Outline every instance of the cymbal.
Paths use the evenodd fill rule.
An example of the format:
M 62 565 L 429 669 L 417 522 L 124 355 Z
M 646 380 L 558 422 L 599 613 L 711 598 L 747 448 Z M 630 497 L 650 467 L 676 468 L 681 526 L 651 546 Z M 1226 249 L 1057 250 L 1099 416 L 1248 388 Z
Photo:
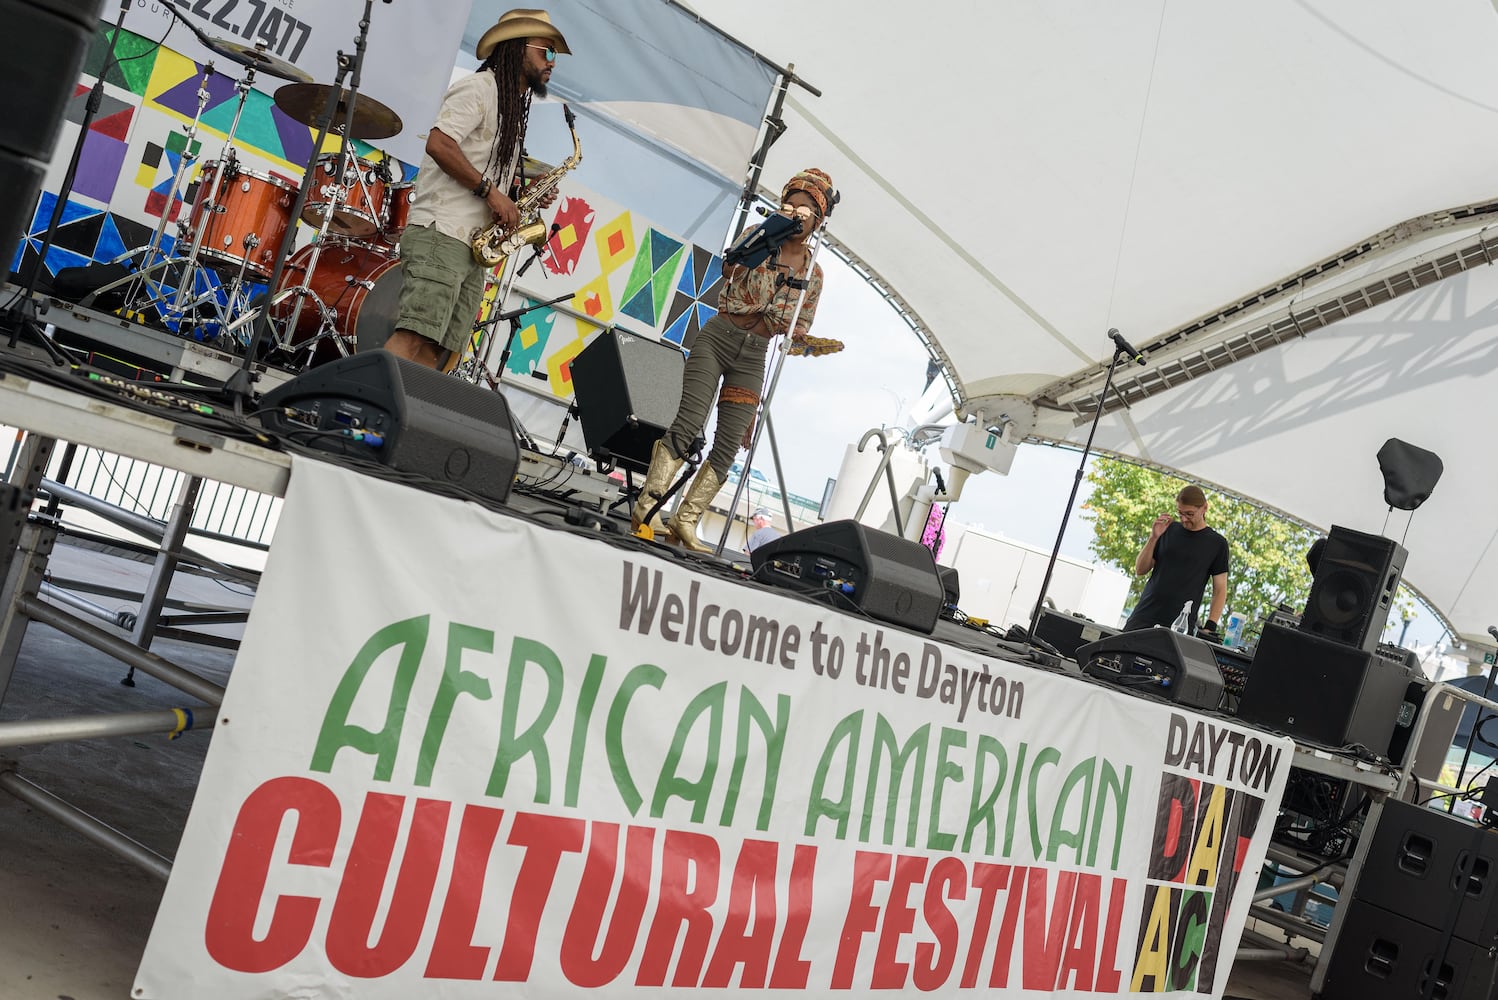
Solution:
M 333 90 L 332 86 L 308 82 L 289 84 L 278 88 L 274 95 L 274 103 L 287 115 L 300 123 L 314 127 L 326 107 L 329 95 Z M 399 115 L 391 109 L 370 97 L 361 94 L 358 98 L 349 134 L 351 138 L 370 140 L 384 139 L 399 133 L 403 126 Z M 339 97 L 332 124 L 335 129 L 341 126 L 348 114 L 347 94 Z
M 207 46 L 213 51 L 243 65 L 278 78 L 307 83 L 314 81 L 312 76 L 294 65 L 271 54 L 262 48 L 219 37 L 208 39 Z

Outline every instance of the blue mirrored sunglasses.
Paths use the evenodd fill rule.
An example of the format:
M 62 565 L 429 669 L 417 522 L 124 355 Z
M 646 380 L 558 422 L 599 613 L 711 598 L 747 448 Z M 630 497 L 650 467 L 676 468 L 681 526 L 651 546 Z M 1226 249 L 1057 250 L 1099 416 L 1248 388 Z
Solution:
M 555 62 L 557 53 L 554 47 L 535 44 L 531 43 L 527 43 L 528 48 L 540 49 L 544 51 L 546 61 L 551 62 Z

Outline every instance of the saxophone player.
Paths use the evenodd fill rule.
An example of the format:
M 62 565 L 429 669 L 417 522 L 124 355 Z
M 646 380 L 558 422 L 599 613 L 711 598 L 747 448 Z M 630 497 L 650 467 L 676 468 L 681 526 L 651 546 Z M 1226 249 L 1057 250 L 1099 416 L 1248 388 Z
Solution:
M 474 74 L 458 80 L 447 92 L 426 143 L 424 157 L 416 180 L 408 225 L 399 244 L 404 277 L 395 329 L 384 346 L 389 352 L 431 368 L 442 368 L 451 354 L 461 352 L 470 335 L 484 292 L 484 267 L 474 260 L 469 234 L 497 220 L 509 229 L 519 223 L 519 211 L 508 192 L 511 179 L 517 176 L 532 96 L 545 97 L 557 53 L 571 54 L 564 38 L 543 9 L 515 9 L 505 12 L 481 38 L 474 52 L 484 62 Z M 555 198 L 554 191 L 540 203 L 547 207 Z

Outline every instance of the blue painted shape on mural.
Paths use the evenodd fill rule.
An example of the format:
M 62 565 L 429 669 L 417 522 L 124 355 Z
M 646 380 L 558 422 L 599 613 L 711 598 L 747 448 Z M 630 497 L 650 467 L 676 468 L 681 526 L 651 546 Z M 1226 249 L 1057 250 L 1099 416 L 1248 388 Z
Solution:
M 679 241 L 675 240 L 657 230 L 652 229 L 650 247 L 652 264 L 651 269 L 652 275 L 658 272 L 669 263 L 674 255 L 683 248 L 683 244 Z

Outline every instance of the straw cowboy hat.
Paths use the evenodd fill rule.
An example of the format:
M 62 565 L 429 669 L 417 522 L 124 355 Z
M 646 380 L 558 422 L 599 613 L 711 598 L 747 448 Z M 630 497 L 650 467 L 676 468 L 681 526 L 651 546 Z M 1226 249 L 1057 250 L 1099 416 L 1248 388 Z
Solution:
M 486 31 L 477 44 L 475 52 L 479 60 L 487 59 L 498 44 L 506 40 L 540 37 L 551 39 L 557 52 L 571 54 L 563 36 L 552 23 L 547 12 L 539 9 L 513 9 L 502 14 L 495 25 Z

